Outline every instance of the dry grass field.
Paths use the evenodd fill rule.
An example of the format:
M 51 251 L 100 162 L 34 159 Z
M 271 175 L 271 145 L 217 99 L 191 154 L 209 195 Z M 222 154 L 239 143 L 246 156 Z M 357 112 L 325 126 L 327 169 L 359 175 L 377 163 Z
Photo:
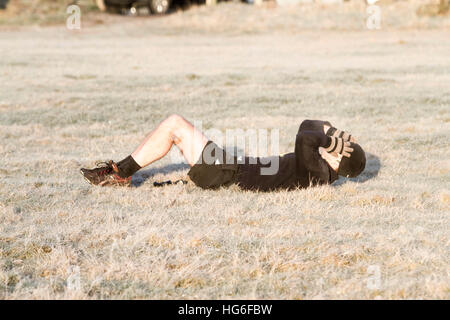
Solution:
M 44 26 L 4 25 L 0 31 L 0 299 L 254 299 L 415 299 L 449 299 L 450 132 L 450 33 L 448 16 L 418 17 L 403 3 L 382 7 L 384 23 L 379 31 L 366 30 L 364 5 L 315 7 L 259 8 L 231 2 L 213 7 L 195 7 L 163 17 L 127 17 L 97 14 L 84 21 L 80 31 L 68 31 L 64 25 Z M 303 118 L 325 119 L 355 135 L 368 154 L 367 169 L 359 179 L 342 179 L 333 185 L 289 192 L 261 193 L 239 191 L 236 187 L 214 191 L 203 191 L 191 184 L 154 188 L 152 182 L 186 177 L 186 166 L 164 160 L 136 173 L 133 188 L 100 188 L 87 185 L 78 171 L 81 166 L 93 166 L 97 160 L 120 159 L 128 155 L 152 127 L 171 113 L 179 113 L 193 121 L 203 121 L 204 128 L 279 128 L 281 153 L 293 150 L 296 131 Z

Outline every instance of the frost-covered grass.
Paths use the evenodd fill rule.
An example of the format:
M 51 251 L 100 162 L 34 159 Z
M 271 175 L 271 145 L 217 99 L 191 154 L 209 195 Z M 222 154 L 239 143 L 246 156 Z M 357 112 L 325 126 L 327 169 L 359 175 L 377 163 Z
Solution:
M 84 29 L 74 34 L 61 27 L 1 32 L 0 41 L 0 298 L 119 298 L 206 298 L 357 299 L 449 298 L 449 177 L 450 67 L 448 30 L 326 31 L 277 30 L 247 34 L 202 31 L 185 29 L 182 34 L 154 34 L 166 17 Z M 193 121 L 203 121 L 204 128 L 280 128 L 281 153 L 293 150 L 296 131 L 303 118 L 324 119 L 353 133 L 368 153 L 368 168 L 359 180 L 339 180 L 335 185 L 290 192 L 262 193 L 242 192 L 235 188 L 203 192 L 192 184 L 154 189 L 152 181 L 183 178 L 188 169 L 165 160 L 141 171 L 134 177 L 137 188 L 98 188 L 87 185 L 77 170 L 82 166 L 92 166 L 96 160 L 120 159 L 128 155 L 152 127 L 171 113 L 179 113 Z M 187 26 L 193 15 L 167 17 Z M 376 287 L 376 270 L 380 270 L 380 287 Z

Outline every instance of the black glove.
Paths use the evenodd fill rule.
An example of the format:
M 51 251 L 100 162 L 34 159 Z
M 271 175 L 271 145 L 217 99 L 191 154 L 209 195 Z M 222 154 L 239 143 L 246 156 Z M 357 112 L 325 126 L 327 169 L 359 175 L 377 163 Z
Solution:
M 331 153 L 336 153 L 342 155 L 342 156 L 350 158 L 352 151 L 353 153 L 353 149 L 351 146 L 351 142 L 347 141 L 346 142 L 343 138 L 331 137 L 330 136 L 331 142 L 329 147 L 324 148 L 326 152 Z
M 342 131 L 334 127 L 330 127 L 327 132 L 326 135 L 333 137 L 341 138 L 345 141 L 353 141 L 352 138 L 351 134 L 348 133 L 344 131 Z

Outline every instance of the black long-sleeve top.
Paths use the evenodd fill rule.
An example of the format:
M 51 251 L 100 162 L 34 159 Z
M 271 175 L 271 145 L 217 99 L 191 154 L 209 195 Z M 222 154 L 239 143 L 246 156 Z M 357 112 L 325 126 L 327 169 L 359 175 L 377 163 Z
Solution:
M 245 164 L 240 164 L 237 179 L 237 183 L 243 190 L 249 190 L 270 191 L 280 189 L 286 189 L 291 190 L 297 188 L 305 188 L 314 185 L 330 184 L 338 179 L 338 175 L 319 154 L 319 147 L 327 148 L 331 143 L 331 138 L 323 133 L 323 121 L 320 126 L 317 121 L 313 122 L 306 120 L 310 122 L 303 122 L 296 137 L 295 152 L 284 155 L 279 157 L 279 171 L 274 175 L 261 175 L 261 168 L 270 167 L 270 164 L 262 164 L 267 162 L 267 158 L 252 158 L 258 162 L 252 165 L 248 156 L 245 160 Z M 277 157 L 269 157 L 273 159 Z

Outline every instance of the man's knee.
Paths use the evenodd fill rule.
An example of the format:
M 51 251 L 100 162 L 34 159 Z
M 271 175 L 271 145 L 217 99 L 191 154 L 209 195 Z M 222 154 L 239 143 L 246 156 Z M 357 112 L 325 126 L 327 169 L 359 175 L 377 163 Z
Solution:
M 189 123 L 186 119 L 181 116 L 176 114 L 172 114 L 163 122 L 163 126 L 169 131 L 173 140 L 176 145 L 180 144 L 189 125 Z
M 183 117 L 177 114 L 172 114 L 163 122 L 166 126 L 172 129 L 180 128 L 182 126 L 187 122 Z

